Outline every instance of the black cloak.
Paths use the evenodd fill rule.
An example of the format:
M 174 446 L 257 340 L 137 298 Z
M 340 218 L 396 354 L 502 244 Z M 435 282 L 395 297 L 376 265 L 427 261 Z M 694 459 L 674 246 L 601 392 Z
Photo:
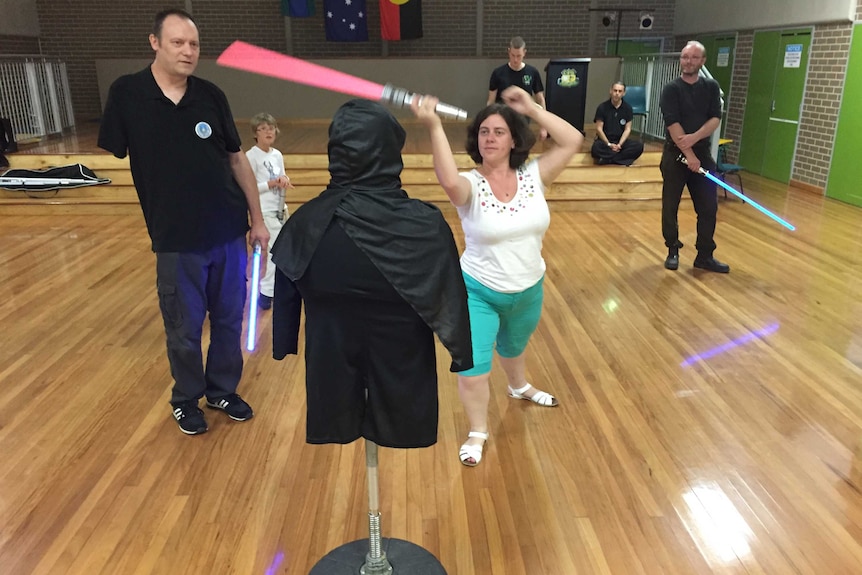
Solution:
M 410 198 L 401 187 L 400 175 L 403 168 L 401 153 L 406 137 L 405 130 L 381 104 L 359 99 L 347 102 L 337 111 L 329 128 L 329 160 L 330 184 L 320 195 L 298 208 L 285 224 L 272 248 L 272 259 L 277 268 L 273 323 L 273 357 L 277 360 L 296 353 L 300 320 L 300 297 L 293 283 L 302 277 L 331 221 L 336 217 L 348 236 L 366 255 L 396 291 L 437 335 L 452 357 L 451 372 L 465 371 L 473 366 L 466 290 L 451 229 L 439 209 L 431 204 Z

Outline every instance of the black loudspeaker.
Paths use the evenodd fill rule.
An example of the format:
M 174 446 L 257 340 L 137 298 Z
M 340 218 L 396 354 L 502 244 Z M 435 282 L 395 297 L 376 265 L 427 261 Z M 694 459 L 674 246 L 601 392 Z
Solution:
M 642 14 L 640 17 L 640 26 L 639 26 L 641 30 L 651 30 L 653 26 L 653 19 L 652 15 L 648 14 Z
M 11 121 L 9 118 L 0 118 L 0 152 L 10 152 L 10 153 L 18 151 L 18 147 L 13 133 Z

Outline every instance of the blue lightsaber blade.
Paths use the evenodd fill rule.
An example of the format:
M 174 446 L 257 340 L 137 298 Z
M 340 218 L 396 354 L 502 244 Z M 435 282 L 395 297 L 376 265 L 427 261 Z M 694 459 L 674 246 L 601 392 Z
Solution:
M 251 294 L 249 308 L 249 315 L 247 339 L 247 350 L 250 352 L 255 350 L 255 342 L 258 304 L 260 271 L 261 249 L 260 244 L 254 244 L 252 267 L 252 279 Z
M 761 212 L 790 230 L 795 231 L 795 226 L 773 213 L 750 198 L 742 194 L 727 184 L 722 180 L 701 167 L 698 172 L 711 180 L 726 190 L 737 196 L 746 203 L 754 207 Z M 680 162 L 687 165 L 686 159 L 684 155 L 680 154 L 677 159 Z
M 780 224 L 792 231 L 796 229 L 793 225 L 767 209 L 756 202 L 749 197 L 742 194 L 719 178 L 707 171 L 701 168 L 700 173 L 720 186 L 738 197 L 745 202 L 771 218 Z

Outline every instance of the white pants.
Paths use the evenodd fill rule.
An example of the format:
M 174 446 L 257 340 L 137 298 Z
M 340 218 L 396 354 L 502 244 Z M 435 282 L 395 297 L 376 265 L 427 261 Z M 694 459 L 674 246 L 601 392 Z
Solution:
M 270 252 L 267 252 L 268 258 L 265 275 L 260 280 L 259 293 L 272 298 L 274 293 L 275 273 L 275 266 L 272 261 L 272 256 Z M 273 245 L 284 224 L 277 219 L 277 212 L 271 212 L 263 212 L 264 223 L 270 235 L 269 247 Z M 285 206 L 285 219 L 288 217 L 287 209 Z

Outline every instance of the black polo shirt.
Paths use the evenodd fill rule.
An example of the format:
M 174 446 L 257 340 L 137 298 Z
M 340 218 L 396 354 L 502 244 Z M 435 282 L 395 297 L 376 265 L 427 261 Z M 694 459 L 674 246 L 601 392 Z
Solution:
M 721 118 L 721 110 L 720 89 L 718 84 L 715 80 L 701 77 L 693 84 L 689 84 L 678 77 L 663 87 L 660 98 L 660 108 L 664 118 L 664 123 L 666 127 L 678 122 L 686 134 L 692 134 L 702 127 L 710 118 Z M 700 148 L 709 148 L 710 137 L 699 140 L 696 146 Z M 666 142 L 673 143 L 671 136 L 666 130 Z
M 626 103 L 623 98 L 618 108 L 614 107 L 612 102 L 609 98 L 598 106 L 595 113 L 594 122 L 603 121 L 603 131 L 608 139 L 612 143 L 618 143 L 621 138 L 627 123 L 632 121 L 633 117 L 633 111 L 630 105 Z
M 186 93 L 177 105 L 164 95 L 148 67 L 140 72 L 120 77 L 111 86 L 101 122 L 98 145 L 121 159 L 129 154 L 132 175 L 154 250 L 158 252 L 200 251 L 228 242 L 246 233 L 249 227 L 247 201 L 231 170 L 228 154 L 240 151 L 241 142 L 226 97 L 220 89 L 210 82 L 193 76 L 189 77 Z
M 501 95 L 504 90 L 510 86 L 515 85 L 520 87 L 531 95 L 544 92 L 544 88 L 539 71 L 534 67 L 526 63 L 521 70 L 515 71 L 507 63 L 494 69 L 491 76 L 489 84 L 489 91 L 497 90 L 496 102 L 501 103 L 503 102 Z

